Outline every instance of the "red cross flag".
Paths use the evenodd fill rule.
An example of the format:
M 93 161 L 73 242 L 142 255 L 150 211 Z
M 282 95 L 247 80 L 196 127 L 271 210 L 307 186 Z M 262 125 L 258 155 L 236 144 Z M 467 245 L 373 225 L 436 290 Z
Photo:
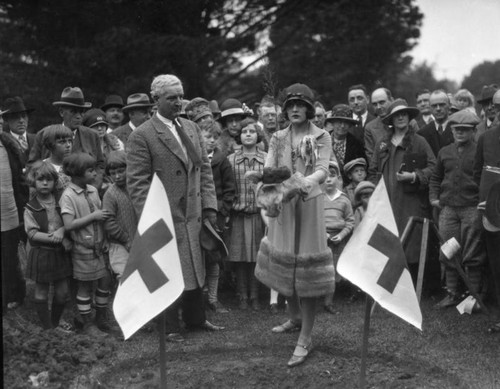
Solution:
M 174 227 L 167 195 L 161 182 L 155 173 L 152 181 L 138 226 L 138 230 L 133 242 L 129 258 L 116 293 L 113 305 L 113 309 L 115 317 L 124 334 L 126 340 L 145 324 L 164 310 L 178 298 L 184 289 L 184 284 Z
M 354 232 L 339 258 L 337 272 L 371 296 L 378 304 L 421 330 L 422 317 L 414 286 L 406 264 L 406 260 L 389 200 L 384 180 L 381 179 L 370 199 L 364 218 Z

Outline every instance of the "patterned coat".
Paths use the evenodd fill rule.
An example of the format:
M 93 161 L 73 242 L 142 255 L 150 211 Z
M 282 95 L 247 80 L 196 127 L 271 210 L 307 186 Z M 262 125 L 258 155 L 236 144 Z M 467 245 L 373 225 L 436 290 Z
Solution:
M 201 158 L 201 166 L 195 166 L 192 161 L 187 159 L 180 145 L 168 127 L 155 115 L 135 130 L 130 136 L 128 142 L 127 165 L 127 182 L 128 190 L 138 216 L 141 214 L 153 176 L 155 172 L 164 186 L 169 200 L 177 241 L 186 290 L 192 290 L 200 287 L 204 284 L 205 274 L 205 268 L 202 258 L 199 237 L 202 220 L 202 210 L 209 209 L 217 210 L 217 203 L 211 169 L 199 127 L 191 121 L 181 118 L 177 119 L 188 137 L 192 140 L 195 150 Z

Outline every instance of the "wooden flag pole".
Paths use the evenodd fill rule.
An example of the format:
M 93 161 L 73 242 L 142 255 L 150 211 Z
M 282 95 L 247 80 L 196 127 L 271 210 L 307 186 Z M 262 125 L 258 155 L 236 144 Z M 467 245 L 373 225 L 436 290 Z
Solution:
M 366 363 L 368 347 L 368 342 L 370 325 L 370 321 L 372 306 L 372 298 L 366 293 L 364 322 L 363 337 L 361 353 L 361 365 L 359 383 L 360 389 L 364 389 L 366 386 Z
M 160 336 L 160 389 L 167 389 L 166 365 L 166 355 L 165 348 L 166 338 L 165 340 L 166 323 L 165 312 L 160 313 L 160 319 L 158 322 L 158 328 Z

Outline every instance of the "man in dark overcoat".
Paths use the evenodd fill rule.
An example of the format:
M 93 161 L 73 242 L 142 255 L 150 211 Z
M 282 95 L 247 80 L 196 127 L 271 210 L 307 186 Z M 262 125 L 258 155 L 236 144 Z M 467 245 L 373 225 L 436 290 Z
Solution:
M 129 193 L 137 213 L 141 215 L 154 172 L 157 174 L 165 189 L 169 200 L 175 231 L 185 286 L 185 289 L 180 298 L 165 311 L 167 326 L 167 341 L 182 342 L 178 312 L 178 308 L 182 306 L 183 319 L 187 328 L 203 328 L 209 330 L 218 330 L 223 328 L 206 321 L 202 290 L 205 279 L 205 267 L 202 258 L 199 237 L 203 220 L 207 217 L 214 226 L 216 222 L 217 199 L 211 169 L 199 127 L 193 122 L 179 117 L 182 108 L 183 90 L 181 81 L 175 75 L 159 75 L 152 81 L 151 94 L 158 107 L 158 111 L 151 118 L 136 129 L 129 137 L 127 159 L 127 182 Z

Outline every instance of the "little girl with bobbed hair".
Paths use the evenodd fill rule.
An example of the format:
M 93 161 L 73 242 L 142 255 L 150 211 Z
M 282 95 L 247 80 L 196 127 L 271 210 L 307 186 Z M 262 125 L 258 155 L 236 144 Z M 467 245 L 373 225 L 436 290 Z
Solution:
M 65 230 L 58 205 L 54 196 L 55 184 L 58 179 L 58 174 L 49 161 L 38 161 L 33 164 L 28 173 L 27 178 L 30 185 L 35 191 L 35 195 L 26 205 L 24 215 L 24 222 L 29 244 L 28 256 L 27 277 L 35 282 L 34 305 L 43 328 L 47 329 L 58 327 L 65 305 L 68 294 L 67 278 L 71 273 L 70 259 L 66 251 L 71 247 L 70 241 L 65 236 Z M 48 304 L 49 287 L 52 283 L 54 287 L 54 294 L 51 311 L 49 311 Z
M 241 149 L 227 157 L 232 167 L 236 185 L 236 194 L 231 213 L 231 235 L 229 249 L 228 261 L 234 265 L 236 276 L 237 290 L 240 300 L 239 309 L 247 309 L 249 301 L 253 310 L 259 310 L 258 295 L 259 283 L 254 274 L 257 255 L 261 239 L 264 235 L 265 227 L 260 211 L 256 204 L 256 199 L 253 186 L 245 178 L 245 174 L 249 171 L 256 171 L 262 173 L 267 154 L 259 149 L 256 145 L 263 140 L 263 134 L 253 118 L 247 118 L 241 121 L 241 128 L 236 139 L 237 144 L 241 145 Z

